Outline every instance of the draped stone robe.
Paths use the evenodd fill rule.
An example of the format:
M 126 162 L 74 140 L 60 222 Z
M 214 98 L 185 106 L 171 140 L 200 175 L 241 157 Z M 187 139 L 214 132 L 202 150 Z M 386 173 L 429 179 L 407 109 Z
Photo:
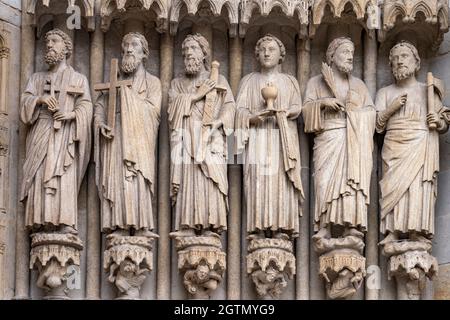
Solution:
M 118 91 L 114 136 L 112 140 L 108 140 L 100 134 L 98 123 L 105 122 L 109 96 L 108 92 L 99 96 L 95 111 L 95 149 L 96 177 L 101 203 L 101 209 L 102 231 L 109 232 L 116 229 L 128 229 L 132 227 L 138 230 L 143 228 L 154 229 L 154 219 L 152 203 L 155 191 L 156 148 L 161 106 L 161 87 L 160 80 L 143 69 L 139 69 L 134 76 L 131 87 L 121 87 Z
M 65 225 L 77 228 L 77 195 L 90 158 L 91 142 L 91 125 L 93 111 L 88 82 L 85 76 L 75 71 L 70 65 L 54 74 L 50 72 L 34 73 L 28 82 L 26 89 L 21 98 L 20 116 L 22 121 L 30 127 L 27 135 L 26 148 L 26 158 L 23 169 L 23 181 L 20 194 L 20 200 L 25 202 L 25 222 L 27 227 L 38 227 L 42 225 Z M 46 105 L 37 105 L 38 97 L 50 92 L 44 92 L 45 82 L 53 77 L 52 83 L 58 90 L 64 75 L 68 77 L 69 86 L 77 87 L 83 90 L 84 94 L 75 96 L 68 94 L 64 106 L 59 106 L 60 110 L 66 112 L 75 112 L 75 119 L 61 122 L 61 128 L 55 130 L 53 126 L 53 113 L 49 111 Z M 54 98 L 58 99 L 59 95 L 57 91 Z
M 207 131 L 202 130 L 202 121 L 205 98 L 195 103 L 191 103 L 191 99 L 203 81 L 209 77 L 209 72 L 204 72 L 196 81 L 184 76 L 172 80 L 169 95 L 168 117 L 170 130 L 171 164 L 171 185 L 170 194 L 175 213 L 175 230 L 190 228 L 199 230 L 210 227 L 219 232 L 227 229 L 228 198 L 227 159 L 227 138 L 233 131 L 235 108 L 235 104 L 232 92 L 226 79 L 220 74 L 217 86 L 224 90 L 217 90 L 217 97 L 213 104 L 213 118 L 222 120 L 223 125 L 219 130 Z
M 439 169 L 439 132 L 444 132 L 449 128 L 446 124 L 436 130 L 429 130 L 426 119 L 428 111 L 427 102 L 427 86 L 421 82 L 407 88 L 398 88 L 395 84 L 379 90 L 376 97 L 377 121 L 377 129 L 379 133 L 386 132 L 382 151 L 383 169 L 383 177 L 380 182 L 381 196 L 380 202 L 381 216 L 380 228 L 382 233 L 398 231 L 404 233 L 411 231 L 421 232 L 430 237 L 434 232 L 434 220 L 435 202 L 437 194 L 437 176 Z M 387 121 L 383 121 L 382 115 L 396 97 L 403 93 L 407 93 L 407 103 L 393 114 Z M 439 97 L 436 93 L 435 98 L 438 113 L 444 112 Z
M 347 108 L 345 113 L 320 109 L 321 99 L 334 97 L 321 74 L 309 80 L 307 86 L 303 114 L 305 125 L 305 132 L 315 132 L 313 160 L 314 164 L 315 216 L 314 226 L 316 231 L 331 224 L 345 226 L 352 226 L 364 231 L 367 226 L 367 209 L 370 201 L 369 190 L 372 166 L 373 136 L 375 129 L 375 112 L 372 100 L 365 84 L 358 78 L 349 75 L 349 88 L 339 88 L 339 99 Z
M 256 72 L 244 77 L 241 81 L 237 101 L 236 132 L 238 153 L 244 152 L 244 160 L 243 173 L 247 220 L 247 233 L 258 232 L 263 230 L 282 231 L 289 233 L 293 237 L 297 237 L 299 233 L 299 216 L 301 216 L 301 204 L 304 198 L 301 180 L 301 163 L 298 132 L 296 119 L 301 111 L 301 99 L 299 86 L 297 80 L 292 76 L 280 73 L 271 79 L 271 83 L 278 88 L 278 94 L 274 104 L 274 109 L 293 110 L 297 111 L 297 116 L 287 120 L 287 113 L 279 113 L 277 117 L 273 116 L 266 118 L 263 123 L 250 127 L 249 120 L 251 116 L 266 109 L 266 105 L 261 93 L 261 89 L 267 86 L 267 78 L 260 73 Z

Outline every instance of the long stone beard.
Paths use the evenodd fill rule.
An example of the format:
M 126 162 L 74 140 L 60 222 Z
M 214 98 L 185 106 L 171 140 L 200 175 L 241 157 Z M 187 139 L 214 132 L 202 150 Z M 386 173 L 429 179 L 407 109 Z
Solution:
M 336 66 L 339 71 L 348 75 L 352 73 L 353 69 L 353 64 L 349 63 L 343 63 L 341 64 L 337 64 Z
M 44 57 L 45 62 L 50 66 L 53 66 L 64 59 L 66 54 L 62 51 L 58 52 L 51 50 L 49 51 L 47 51 Z
M 140 62 L 137 60 L 135 56 L 131 55 L 124 55 L 121 62 L 121 69 L 125 74 L 129 74 L 134 72 L 137 68 L 138 67 Z
M 195 75 L 199 73 L 201 69 L 201 67 L 203 63 L 202 59 L 201 59 L 194 57 L 192 58 L 185 58 L 184 61 L 185 67 L 185 71 L 187 75 Z
M 412 68 L 406 67 L 402 68 L 396 68 L 392 70 L 395 79 L 398 81 L 404 80 L 409 78 L 414 75 L 415 71 Z

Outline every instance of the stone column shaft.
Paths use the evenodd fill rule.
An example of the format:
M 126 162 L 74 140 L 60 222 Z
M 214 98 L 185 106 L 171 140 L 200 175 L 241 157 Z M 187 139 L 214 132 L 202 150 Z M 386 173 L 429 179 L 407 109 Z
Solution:
M 309 200 L 310 172 L 309 167 L 310 159 L 310 153 L 309 138 L 304 131 L 303 118 L 300 116 L 298 120 L 299 128 L 300 149 L 302 166 L 302 181 L 305 197 L 302 210 L 303 215 L 300 219 L 300 236 L 297 240 L 296 249 L 296 267 L 297 271 L 296 278 L 296 299 L 301 300 L 309 300 L 309 245 L 310 241 L 309 230 L 310 219 Z M 310 70 L 310 39 L 297 39 L 297 78 L 299 82 L 302 98 L 309 78 Z
M 241 244 L 241 215 L 242 173 L 242 167 L 236 161 L 236 157 L 233 155 L 234 162 L 228 166 L 229 194 L 229 200 L 230 210 L 228 218 L 228 250 L 227 273 L 228 277 L 227 284 L 227 299 L 232 300 L 237 300 L 241 298 Z M 242 76 L 242 63 L 243 59 L 242 44 L 242 39 L 236 37 L 229 40 L 229 75 L 230 85 L 234 95 L 236 97 L 240 80 Z
M 366 261 L 366 267 L 379 264 L 378 257 L 378 236 L 379 232 L 378 215 L 378 179 L 377 175 L 378 157 L 378 146 L 376 136 L 375 138 L 373 155 L 373 167 L 370 188 L 370 196 L 371 202 L 368 211 L 368 225 L 366 237 L 366 245 L 365 249 Z M 366 31 L 364 39 L 364 81 L 368 88 L 369 92 L 374 100 L 377 88 L 376 73 L 377 75 L 377 41 L 375 33 L 371 30 L 369 35 Z M 365 300 L 378 300 L 379 296 L 379 290 L 377 289 L 366 287 L 365 290 Z
M 170 299 L 171 295 L 170 269 L 171 261 L 171 251 L 169 234 L 171 227 L 171 206 L 169 190 L 170 190 L 170 155 L 169 134 L 167 118 L 168 98 L 168 92 L 173 75 L 173 51 L 174 41 L 168 32 L 161 35 L 160 56 L 160 76 L 162 88 L 162 100 L 161 121 L 159 130 L 158 159 L 158 231 L 160 238 L 158 239 L 157 266 L 157 299 Z
M 87 214 L 88 218 L 86 251 L 87 261 L 86 286 L 86 299 L 100 299 L 101 296 L 100 291 L 101 285 L 100 281 L 101 277 L 101 235 L 100 214 L 98 193 L 95 180 L 95 166 L 92 159 L 87 171 L 88 179 L 88 195 Z M 94 84 L 103 82 L 104 52 L 104 35 L 100 28 L 100 17 L 95 17 L 97 18 L 95 31 L 91 35 L 90 58 L 90 81 L 91 93 L 93 104 L 95 103 L 98 93 L 93 90 Z M 96 9 L 99 8 L 100 1 L 95 1 Z
M 29 279 L 30 275 L 29 268 L 29 259 L 30 241 L 28 233 L 25 227 L 25 212 L 23 204 L 19 202 L 18 205 L 16 225 L 16 255 L 15 260 L 16 264 L 15 269 L 15 299 L 29 299 Z M 22 10 L 21 48 L 20 91 L 24 91 L 28 80 L 34 71 L 35 43 L 35 31 L 32 25 L 32 17 L 26 13 L 26 10 Z M 20 187 L 23 176 L 23 165 L 25 160 L 26 128 L 24 124 L 19 121 L 19 145 L 18 184 L 18 188 L 17 192 L 20 192 Z M 22 8 L 26 8 L 28 0 L 22 0 Z

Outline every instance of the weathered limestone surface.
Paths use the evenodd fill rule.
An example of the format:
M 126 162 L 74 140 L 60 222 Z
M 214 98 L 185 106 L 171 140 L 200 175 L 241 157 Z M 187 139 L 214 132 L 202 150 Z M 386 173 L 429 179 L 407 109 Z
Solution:
M 305 299 L 345 298 L 350 299 L 449 299 L 450 226 L 450 134 L 439 121 L 450 119 L 439 111 L 436 163 L 440 167 L 427 182 L 431 191 L 420 190 L 422 196 L 435 191 L 437 195 L 419 215 L 427 218 L 428 226 L 417 234 L 399 233 L 399 242 L 377 244 L 388 235 L 383 215 L 383 179 L 397 179 L 394 173 L 384 176 L 382 151 L 388 146 L 385 135 L 373 134 L 373 151 L 367 153 L 364 187 L 353 185 L 356 190 L 363 190 L 365 205 L 352 229 L 336 215 L 328 220 L 337 228 L 314 235 L 327 221 L 316 217 L 323 207 L 317 183 L 322 173 L 314 140 L 327 134 L 327 130 L 308 134 L 308 122 L 303 119 L 308 112 L 307 81 L 322 77 L 329 44 L 337 38 L 346 37 L 353 43 L 352 77 L 362 80 L 369 100 L 386 94 L 385 88 L 395 83 L 389 62 L 390 49 L 404 39 L 415 46 L 422 62 L 416 76 L 418 83 L 427 83 L 428 72 L 432 72 L 437 99 L 444 106 L 450 105 L 450 96 L 435 78 L 448 86 L 450 81 L 449 1 L 445 0 L 378 1 L 370 0 L 276 0 L 210 0 L 206 1 L 168 0 L 123 1 L 93 0 L 76 1 L 81 7 L 80 25 L 73 29 L 67 23 L 67 1 L 21 0 L 0 0 L 0 299 L 70 298 L 75 299 L 256 299 L 260 298 Z M 126 205 L 145 205 L 148 211 L 124 210 L 130 214 L 122 215 L 108 211 L 95 177 L 98 172 L 93 151 L 87 151 L 80 175 L 73 181 L 80 189 L 64 199 L 65 209 L 43 209 L 52 225 L 45 228 L 25 228 L 35 217 L 30 218 L 29 211 L 39 211 L 39 201 L 28 207 L 23 198 L 22 185 L 29 177 L 26 139 L 32 134 L 33 122 L 25 126 L 20 119 L 20 96 L 33 74 L 47 71 L 45 34 L 55 28 L 63 30 L 73 43 L 73 54 L 66 60 L 70 66 L 86 78 L 85 94 L 108 106 L 108 95 L 94 90 L 95 85 L 111 82 L 111 62 L 115 57 L 121 61 L 123 36 L 131 32 L 140 33 L 148 44 L 148 58 L 142 71 L 160 79 L 160 89 L 150 88 L 146 98 L 139 87 L 135 99 L 160 100 L 159 115 L 150 115 L 154 126 L 150 156 L 142 164 L 155 172 L 154 176 L 141 175 L 142 167 L 138 160 L 123 164 L 131 175 L 115 181 L 116 186 L 126 185 L 132 175 L 152 189 L 136 189 L 124 197 Z M 274 110 L 294 89 L 301 114 L 289 121 L 296 150 L 281 148 L 289 157 L 280 159 L 289 170 L 281 170 L 274 176 L 292 179 L 303 193 L 297 198 L 288 193 L 271 195 L 272 184 L 259 206 L 245 191 L 253 181 L 257 187 L 270 186 L 246 171 L 240 155 L 235 155 L 235 111 L 216 117 L 203 117 L 210 104 L 219 101 L 225 91 L 228 102 L 239 100 L 239 85 L 260 72 L 261 61 L 254 55 L 258 40 L 269 33 L 284 45 L 283 63 L 277 66 L 276 82 L 264 84 L 264 94 L 259 88 L 253 97 L 244 97 L 245 102 L 258 102 L 265 108 L 275 101 Z M 174 111 L 170 113 L 169 90 L 173 79 L 184 79 L 178 85 L 197 101 L 187 104 L 183 122 L 190 117 L 209 123 L 220 133 L 200 146 L 212 147 L 216 156 L 219 141 L 226 162 L 207 172 L 202 151 L 194 159 L 201 164 L 193 171 L 189 166 L 175 172 L 172 164 Z M 211 68 L 199 80 L 186 77 L 184 42 L 188 34 L 200 34 L 209 45 Z M 269 195 L 280 200 L 277 214 L 264 212 Z M 268 115 L 275 128 L 283 130 L 283 116 Z M 177 182 L 189 181 L 188 172 L 197 179 L 195 185 L 208 186 L 204 190 Z M 218 215 L 197 216 L 205 203 Z M 293 90 L 279 84 L 281 76 L 292 80 Z M 79 96 L 72 83 L 68 87 L 69 100 Z M 421 105 L 425 111 L 428 98 L 425 84 Z M 280 132 L 285 146 L 292 142 L 287 134 Z M 117 103 L 126 90 L 123 86 L 117 90 Z M 62 223 L 72 226 L 77 235 L 71 229 L 56 227 Z M 111 169 L 108 178 L 116 179 L 116 169 Z M 222 100 L 216 110 L 229 109 Z M 217 82 L 213 76 L 218 65 L 220 75 Z M 295 203 L 295 208 L 286 209 L 285 203 Z M 335 174 L 343 177 L 345 165 Z M 267 217 L 259 229 L 259 217 Z M 186 202 L 179 195 L 178 190 L 188 197 Z M 280 220 L 274 223 L 268 218 L 277 216 Z M 134 137 L 141 137 L 144 132 L 134 132 Z M 333 92 L 321 98 L 333 98 Z M 362 147 L 371 148 L 369 140 Z M 62 89 L 56 86 L 56 97 Z

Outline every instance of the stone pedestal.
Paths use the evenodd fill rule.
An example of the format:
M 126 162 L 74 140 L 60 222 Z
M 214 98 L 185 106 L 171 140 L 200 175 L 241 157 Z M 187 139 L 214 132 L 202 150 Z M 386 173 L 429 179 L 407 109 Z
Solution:
M 140 288 L 144 282 L 147 275 L 153 268 L 153 255 L 152 251 L 154 239 L 153 237 L 134 236 L 123 236 L 111 234 L 107 236 L 106 249 L 104 253 L 104 270 L 109 273 L 108 280 L 116 286 L 118 290 L 118 295 L 117 299 L 132 300 L 140 300 Z
M 280 239 L 265 238 L 267 239 L 255 239 L 251 240 L 248 246 L 247 265 L 247 273 L 250 274 L 255 286 L 258 296 L 263 299 L 278 298 L 287 284 L 288 279 L 292 279 L 296 271 L 296 261 L 293 252 L 293 245 L 292 241 Z
M 43 233 L 35 233 L 31 235 L 30 269 L 36 268 L 38 272 L 37 286 L 45 290 L 47 293 L 44 299 L 70 299 L 67 295 L 69 288 L 67 286 L 67 275 L 69 266 L 80 266 L 80 254 L 83 247 L 82 241 L 78 236 L 71 234 Z
M 431 242 L 412 241 L 406 240 L 402 241 L 385 243 L 382 253 L 388 257 L 388 279 L 395 278 L 397 285 L 397 298 L 400 300 L 420 300 L 421 295 L 426 285 L 426 278 L 433 279 L 438 271 L 438 263 L 436 258 L 431 255 Z
M 223 278 L 226 267 L 226 254 L 222 249 L 220 238 L 217 234 L 216 236 L 175 236 L 176 248 L 178 252 L 178 268 L 181 273 L 184 273 L 183 280 L 184 285 L 189 294 L 191 299 L 209 299 L 212 293 L 219 285 Z
M 340 238 L 333 238 L 329 239 L 323 238 L 318 238 L 314 239 L 314 250 L 320 254 L 319 261 L 319 275 L 325 280 L 327 293 L 328 297 L 332 299 L 346 299 L 352 297 L 357 291 L 361 285 L 366 274 L 366 259 L 362 254 L 364 247 L 364 241 L 359 237 L 351 236 Z

